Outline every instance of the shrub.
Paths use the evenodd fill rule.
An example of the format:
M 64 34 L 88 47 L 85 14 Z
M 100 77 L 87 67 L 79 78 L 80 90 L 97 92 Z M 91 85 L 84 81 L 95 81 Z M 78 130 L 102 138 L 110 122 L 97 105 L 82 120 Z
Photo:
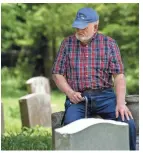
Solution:
M 51 133 L 46 129 L 42 127 L 38 127 L 38 126 L 35 128 L 26 128 L 24 127 L 21 132 L 13 133 L 15 132 L 4 133 L 6 134 L 2 135 L 1 142 L 1 150 L 51 150 L 52 148 L 52 144 Z

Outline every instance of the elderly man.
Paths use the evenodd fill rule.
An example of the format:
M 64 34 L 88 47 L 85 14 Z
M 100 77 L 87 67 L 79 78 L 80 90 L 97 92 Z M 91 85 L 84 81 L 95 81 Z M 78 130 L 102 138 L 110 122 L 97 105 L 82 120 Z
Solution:
M 97 32 L 99 23 L 99 17 L 96 11 L 91 8 L 83 8 L 78 11 L 75 19 L 72 26 L 76 29 L 76 33 L 64 39 L 60 47 L 57 57 L 53 66 L 52 73 L 53 79 L 60 90 L 66 95 L 64 125 L 68 124 L 74 121 L 85 117 L 85 101 L 83 100 L 83 96 L 87 96 L 89 101 L 87 109 L 87 114 L 89 118 L 96 114 L 101 116 L 102 118 L 107 119 L 115 120 L 125 122 L 129 124 L 129 129 L 130 147 L 131 151 L 136 149 L 136 129 L 134 121 L 131 113 L 127 107 L 125 103 L 126 86 L 123 65 L 120 54 L 120 51 L 117 44 L 115 40 L 109 37 Z M 115 92 L 114 94 L 112 76 L 114 79 Z

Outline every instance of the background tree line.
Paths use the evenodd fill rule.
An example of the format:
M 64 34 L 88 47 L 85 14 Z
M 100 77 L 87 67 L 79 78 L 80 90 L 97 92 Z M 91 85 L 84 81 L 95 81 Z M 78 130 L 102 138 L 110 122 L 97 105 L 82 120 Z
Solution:
M 54 4 L 50 3 L 44 4 L 29 3 L 7 4 L 6 3 L 1 5 L 2 16 L 1 21 L 2 21 L 1 25 L 2 67 L 2 95 L 6 91 L 7 87 L 17 90 L 21 89 L 21 90 L 25 89 L 25 81 L 33 76 L 43 75 L 51 79 L 51 69 L 59 47 L 62 40 L 69 35 L 73 34 L 74 30 L 71 26 L 76 14 L 77 10 L 81 8 L 86 6 L 91 7 L 97 11 L 100 17 L 99 32 L 100 32 L 113 38 L 116 40 L 119 46 L 125 68 L 125 72 L 127 83 L 127 94 L 138 94 L 139 86 L 138 82 L 139 72 L 139 26 L 139 4 L 135 3 L 129 3 L 131 4 L 123 3 L 117 3 L 111 4 L 105 3 L 84 4 Z M 51 80 L 51 84 L 54 89 L 55 86 Z

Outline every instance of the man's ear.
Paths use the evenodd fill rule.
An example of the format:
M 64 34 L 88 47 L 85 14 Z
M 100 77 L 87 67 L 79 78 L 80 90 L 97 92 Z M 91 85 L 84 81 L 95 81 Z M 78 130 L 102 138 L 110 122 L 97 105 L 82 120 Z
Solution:
M 95 33 L 98 29 L 98 24 L 94 25 L 94 27 Z

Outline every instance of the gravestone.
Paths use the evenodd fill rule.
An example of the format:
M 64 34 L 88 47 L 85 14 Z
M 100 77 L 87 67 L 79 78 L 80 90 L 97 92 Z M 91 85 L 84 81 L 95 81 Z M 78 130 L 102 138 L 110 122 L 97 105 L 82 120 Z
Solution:
M 31 127 L 36 127 L 34 126 L 39 125 L 45 127 L 51 127 L 51 109 L 50 98 L 49 94 L 38 93 L 35 93 L 31 94 L 24 96 L 19 99 L 19 103 L 20 109 L 21 114 L 22 126 Z
M 130 95 L 126 96 L 125 100 L 126 100 L 128 108 L 129 108 L 133 116 L 135 123 L 136 123 L 137 135 L 139 135 L 139 95 Z
M 3 103 L 1 101 L 1 134 L 5 133 L 4 132 L 4 116 L 3 107 Z
M 61 125 L 62 120 L 65 112 L 63 111 L 58 112 L 52 113 L 52 149 L 55 150 L 55 129 L 62 127 L 64 125 Z M 101 118 L 99 115 L 95 115 L 92 117 L 97 118 Z
M 50 94 L 50 86 L 49 79 L 45 77 L 41 76 L 37 76 L 39 77 L 34 77 L 26 81 L 28 91 L 29 95 L 31 93 L 45 93 Z
M 61 123 L 64 115 L 64 111 L 62 111 L 58 112 L 52 113 L 51 120 L 52 118 L 52 148 L 54 151 L 55 147 L 55 129 L 58 128 L 62 127 Z
M 139 134 L 136 138 L 136 150 L 139 150 Z
M 111 120 L 107 120 L 90 118 L 82 119 L 73 122 L 61 128 L 55 129 L 55 149 L 58 150 L 129 150 L 129 133 L 128 124 Z

